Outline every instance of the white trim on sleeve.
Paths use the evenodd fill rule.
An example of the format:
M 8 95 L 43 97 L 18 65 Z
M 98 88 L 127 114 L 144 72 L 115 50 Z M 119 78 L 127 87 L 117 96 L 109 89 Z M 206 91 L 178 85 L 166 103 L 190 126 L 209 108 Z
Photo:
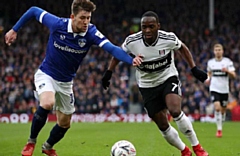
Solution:
M 103 40 L 99 45 L 99 47 L 101 47 L 106 43 L 110 41 L 107 39 Z
M 43 17 L 47 12 L 45 11 L 43 11 L 40 16 L 39 18 L 39 22 L 42 23 Z

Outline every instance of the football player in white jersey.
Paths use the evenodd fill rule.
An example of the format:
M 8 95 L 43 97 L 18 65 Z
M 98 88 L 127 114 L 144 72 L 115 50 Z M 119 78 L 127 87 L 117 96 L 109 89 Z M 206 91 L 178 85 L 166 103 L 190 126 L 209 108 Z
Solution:
M 194 153 L 198 156 L 208 156 L 208 154 L 201 146 L 194 130 L 191 122 L 181 109 L 181 93 L 180 82 L 178 78 L 178 72 L 174 63 L 174 54 L 178 51 L 186 61 L 190 67 L 193 74 L 197 79 L 203 82 L 207 79 L 207 73 L 197 68 L 190 52 L 186 45 L 180 41 L 174 33 L 160 30 L 160 25 L 158 15 L 151 11 L 144 13 L 141 19 L 141 31 L 131 35 L 126 38 L 122 46 L 124 50 L 136 56 L 141 54 L 143 57 L 143 61 L 141 65 L 137 67 L 136 74 L 136 79 L 144 102 L 144 106 L 149 116 L 156 124 L 160 130 L 161 133 L 168 143 L 180 150 L 182 156 L 191 156 L 192 152 L 191 151 L 180 138 L 178 132 L 169 124 L 167 117 L 167 110 L 171 114 L 179 129 L 189 140 L 193 148 Z M 109 87 L 111 75 L 115 67 L 119 62 L 116 58 L 113 58 L 107 70 L 104 74 L 102 80 L 102 84 L 105 89 Z
M 229 76 L 230 78 L 234 78 L 236 77 L 235 68 L 232 61 L 228 58 L 223 56 L 224 51 L 222 45 L 218 43 L 219 44 L 215 44 L 213 48 L 214 54 L 215 57 L 209 60 L 207 64 L 208 75 L 209 77 L 205 82 L 206 84 L 210 84 L 209 88 L 211 96 L 211 99 L 214 105 L 215 110 L 214 114 L 216 121 L 217 128 L 216 137 L 222 137 L 222 123 L 225 119 L 226 113 L 226 109 L 228 102 L 228 96 L 230 91 L 229 88 Z
M 73 80 L 80 65 L 92 45 L 97 45 L 119 59 L 129 64 L 135 65 L 139 65 L 142 59 L 139 56 L 134 59 L 128 55 L 119 47 L 114 45 L 102 34 L 97 30 L 96 26 L 90 23 L 92 13 L 97 6 L 89 0 L 73 0 L 72 5 L 70 18 L 60 18 L 38 7 L 32 7 L 26 11 L 9 32 L 7 32 L 5 36 L 6 44 L 11 45 L 16 39 L 18 30 L 31 19 L 34 18 L 49 28 L 50 32 L 47 46 L 45 59 L 40 66 L 34 77 L 35 85 L 39 97 L 40 105 L 33 116 L 30 136 L 27 143 L 21 152 L 22 156 L 32 156 L 37 140 L 37 136 L 45 124 L 47 119 L 48 114 L 52 109 L 56 110 L 57 122 L 51 131 L 49 137 L 43 145 L 42 150 L 43 153 L 50 156 L 55 156 L 57 155 L 53 147 L 57 143 L 62 139 L 67 131 L 70 127 L 72 113 L 75 111 L 74 104 L 74 97 L 72 88 L 73 84 Z

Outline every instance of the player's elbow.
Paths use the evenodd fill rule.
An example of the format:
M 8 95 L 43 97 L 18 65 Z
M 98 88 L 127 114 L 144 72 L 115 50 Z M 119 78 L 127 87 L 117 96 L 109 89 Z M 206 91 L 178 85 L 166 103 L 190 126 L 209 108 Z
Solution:
M 37 6 L 33 6 L 28 9 L 29 11 L 33 11 L 33 12 L 39 9 Z
M 33 6 L 29 8 L 28 12 L 35 16 L 37 19 L 43 11 L 44 10 L 36 6 Z
M 237 77 L 236 73 L 233 73 L 232 76 L 233 79 L 236 79 Z

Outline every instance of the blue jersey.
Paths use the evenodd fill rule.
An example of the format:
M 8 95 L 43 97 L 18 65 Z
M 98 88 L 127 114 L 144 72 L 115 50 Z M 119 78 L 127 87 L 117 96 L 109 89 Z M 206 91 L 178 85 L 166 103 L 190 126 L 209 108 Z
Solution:
M 43 11 L 39 18 L 39 22 L 42 23 L 49 28 L 50 34 L 47 46 L 46 52 L 46 56 L 44 60 L 40 66 L 40 69 L 45 73 L 50 76 L 54 79 L 59 81 L 66 82 L 71 81 L 75 75 L 83 59 L 86 55 L 89 49 L 93 45 L 97 45 L 101 47 L 104 44 L 108 41 L 105 36 L 101 34 L 93 24 L 89 24 L 88 29 L 86 33 L 73 33 L 72 26 L 72 20 L 68 18 L 60 18 L 52 14 Z

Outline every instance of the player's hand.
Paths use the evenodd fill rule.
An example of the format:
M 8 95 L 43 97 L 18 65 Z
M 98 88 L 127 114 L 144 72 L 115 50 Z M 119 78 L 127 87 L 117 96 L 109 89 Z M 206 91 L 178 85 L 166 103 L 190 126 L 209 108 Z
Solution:
M 226 72 L 228 72 L 228 70 L 225 66 L 224 69 L 223 67 L 221 71 Z
M 205 86 L 206 85 L 209 86 L 210 85 L 210 81 L 211 81 L 209 77 L 204 81 Z
M 5 35 L 5 43 L 9 46 L 16 40 L 17 36 L 17 32 L 16 32 L 12 29 L 8 31 Z
M 142 54 L 140 54 L 134 58 L 133 61 L 133 66 L 136 66 L 134 67 L 141 65 L 142 61 L 143 63 L 143 58 L 144 58 Z
M 203 83 L 207 80 L 208 76 L 207 73 L 199 69 L 195 66 L 195 67 L 192 68 L 191 71 L 194 76 L 195 77 Z
M 107 90 L 108 89 L 110 84 L 110 80 L 112 76 L 112 71 L 108 70 L 104 73 L 104 74 L 102 78 L 102 85 L 105 90 Z

